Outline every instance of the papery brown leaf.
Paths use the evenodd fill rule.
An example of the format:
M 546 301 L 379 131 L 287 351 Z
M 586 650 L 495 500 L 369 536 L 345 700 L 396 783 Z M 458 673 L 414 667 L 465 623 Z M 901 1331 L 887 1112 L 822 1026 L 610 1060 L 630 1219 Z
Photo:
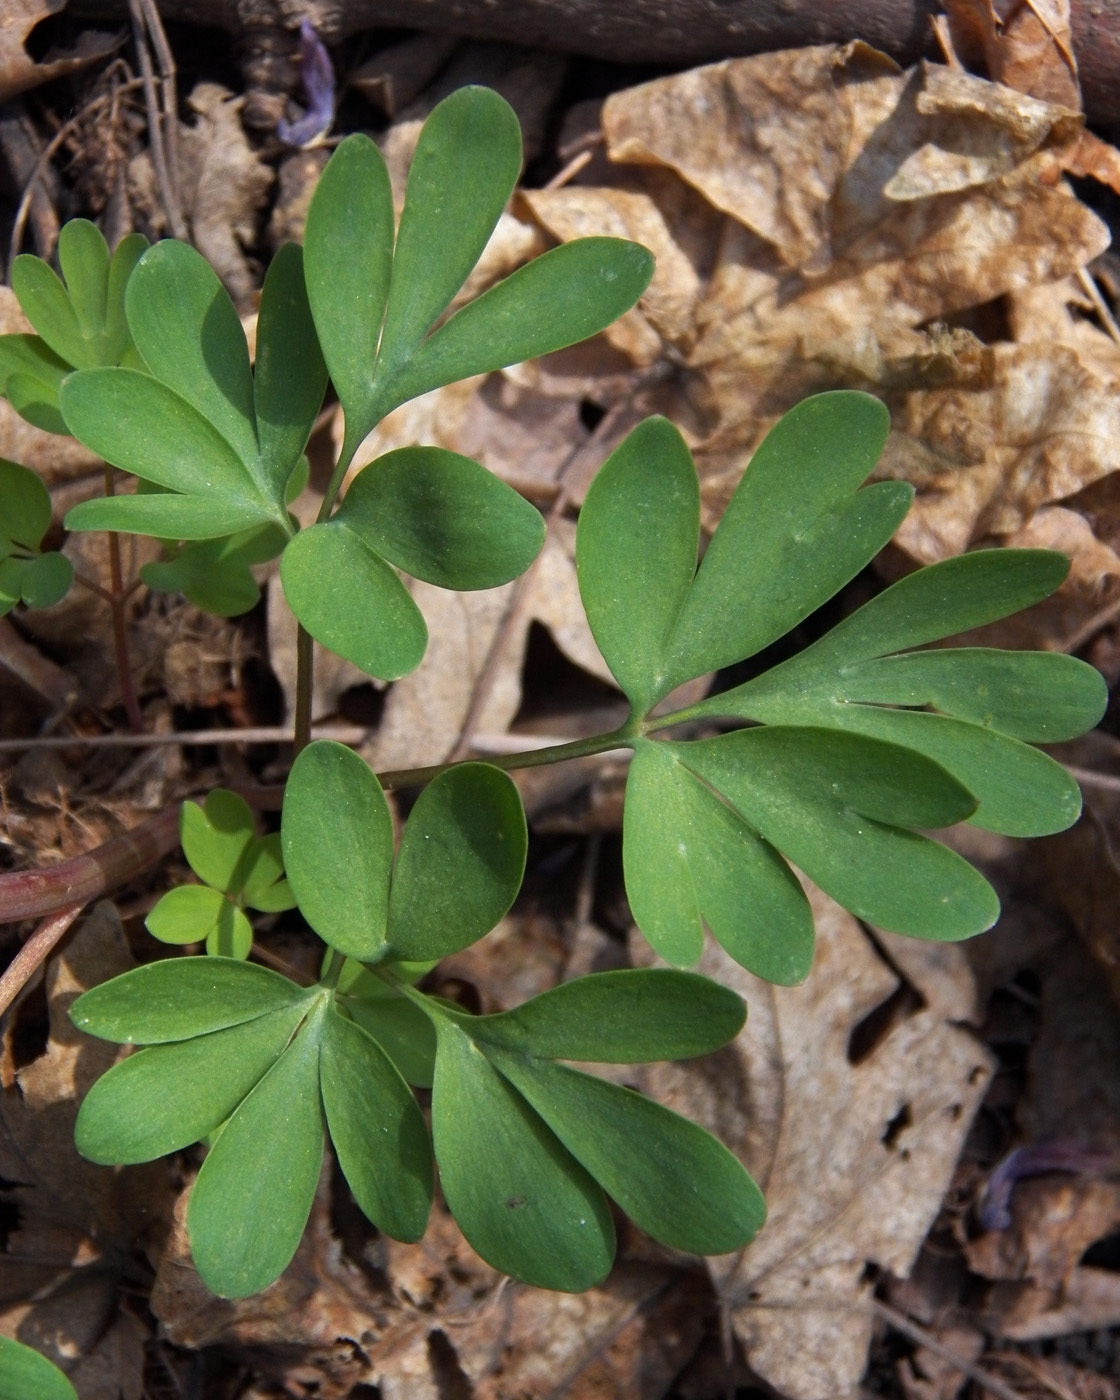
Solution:
M 993 80 L 1048 101 L 1080 110 L 1081 104 L 1068 0 L 1034 0 L 1005 9 L 1002 15 L 991 0 L 945 0 L 953 39 L 964 58 L 983 59 Z
M 0 17 L 0 103 L 5 103 L 22 92 L 79 70 L 106 57 L 120 45 L 118 35 L 86 30 L 82 33 L 75 48 L 65 53 L 51 52 L 40 62 L 36 62 L 26 50 L 25 44 L 36 25 L 65 8 L 66 0 L 6 0 Z
M 854 1390 L 864 1369 L 872 1327 L 866 1266 L 868 1261 L 905 1278 L 941 1204 L 974 1113 L 983 1098 L 993 1065 L 986 1051 L 954 1022 L 968 1003 L 967 979 L 955 972 L 937 1010 L 916 999 L 870 1047 L 852 1034 L 872 1012 L 890 1002 L 900 983 L 854 919 L 821 893 L 809 888 L 818 937 L 814 970 L 801 988 L 772 988 L 737 967 L 715 946 L 708 947 L 698 969 L 738 990 L 750 1007 L 749 1023 L 732 1046 L 691 1066 L 657 1066 L 646 1072 L 648 1085 L 660 1100 L 704 1123 L 740 1155 L 767 1195 L 768 1222 L 754 1243 L 740 1255 L 710 1261 L 712 1276 L 753 1369 L 792 1400 L 829 1400 Z

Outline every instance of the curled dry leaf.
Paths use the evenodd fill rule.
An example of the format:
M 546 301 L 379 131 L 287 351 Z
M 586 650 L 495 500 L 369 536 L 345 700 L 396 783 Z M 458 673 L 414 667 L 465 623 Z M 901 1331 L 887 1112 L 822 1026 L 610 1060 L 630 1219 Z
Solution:
M 66 0 L 6 0 L 0 19 L 0 105 L 23 92 L 74 72 L 104 58 L 119 46 L 120 38 L 115 34 L 84 31 L 74 49 L 64 52 L 52 51 L 39 63 L 27 51 L 25 43 L 36 25 L 64 8 Z
M 966 60 L 983 60 L 993 80 L 1048 101 L 1080 110 L 1081 102 L 1073 44 L 1069 0 L 1035 0 L 999 13 L 991 0 L 948 0 L 945 6 L 954 43 Z
M 765 1189 L 769 1214 L 765 1229 L 743 1254 L 711 1261 L 711 1273 L 752 1368 L 792 1400 L 828 1400 L 854 1390 L 865 1367 L 872 1327 L 866 1266 L 870 1263 L 905 1278 L 939 1209 L 973 1116 L 982 1099 L 993 1067 L 985 1049 L 955 1023 L 971 1009 L 972 995 L 962 951 L 952 947 L 937 950 L 938 967 L 920 974 L 933 999 L 916 998 L 918 1008 L 894 1021 L 870 1047 L 865 1043 L 869 1016 L 896 994 L 900 982 L 854 919 L 821 893 L 809 888 L 818 937 L 814 972 L 800 988 L 773 988 L 736 967 L 714 945 L 707 949 L 699 969 L 734 987 L 751 1006 L 747 1026 L 731 1047 L 691 1066 L 659 1066 L 647 1071 L 649 1088 L 664 1102 L 700 1120 L 732 1146 Z

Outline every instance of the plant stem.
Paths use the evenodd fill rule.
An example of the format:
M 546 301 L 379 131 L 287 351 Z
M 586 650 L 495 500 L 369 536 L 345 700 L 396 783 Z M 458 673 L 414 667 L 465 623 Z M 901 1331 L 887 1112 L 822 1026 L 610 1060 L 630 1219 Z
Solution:
M 314 654 L 312 637 L 301 624 L 297 624 L 296 656 L 297 660 L 296 701 L 294 723 L 294 754 L 298 756 L 300 752 L 310 741 L 312 715 Z
M 145 725 L 133 684 L 128 647 L 125 602 L 128 595 L 123 584 L 118 533 L 107 532 L 109 550 L 111 591 L 108 599 L 111 611 L 118 682 L 130 728 L 136 733 L 145 733 Z M 112 466 L 104 464 L 105 495 L 110 498 L 115 494 Z
M 35 971 L 44 961 L 85 907 L 85 902 L 76 902 L 44 919 L 35 930 L 0 977 L 0 1016 L 4 1013 Z
M 363 433 L 352 441 L 348 424 L 347 431 L 339 457 L 331 476 L 315 523 L 322 523 L 328 519 L 335 503 L 346 473 L 350 466 L 361 442 L 368 433 Z
M 482 761 L 506 771 L 539 766 L 596 755 L 610 750 L 631 747 L 639 731 L 629 722 L 611 732 L 544 748 L 488 758 Z M 451 762 L 412 769 L 394 770 L 376 775 L 384 791 L 402 788 L 423 785 L 459 764 Z

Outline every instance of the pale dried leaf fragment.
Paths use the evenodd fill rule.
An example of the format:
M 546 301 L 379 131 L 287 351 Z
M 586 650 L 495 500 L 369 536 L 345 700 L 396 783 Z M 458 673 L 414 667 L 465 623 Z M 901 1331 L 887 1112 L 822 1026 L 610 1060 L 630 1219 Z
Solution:
M 993 1066 L 987 1052 L 940 1009 L 925 1005 L 891 1028 L 859 1061 L 852 1063 L 852 1031 L 895 993 L 899 981 L 852 916 L 810 886 L 818 943 L 813 973 L 800 988 L 772 987 L 740 969 L 714 944 L 707 949 L 698 969 L 735 988 L 751 1007 L 747 1026 L 731 1047 L 691 1066 L 657 1066 L 646 1072 L 652 1093 L 722 1136 L 756 1176 L 767 1198 L 768 1222 L 754 1243 L 740 1255 L 710 1261 L 712 1275 L 752 1368 L 791 1400 L 831 1400 L 854 1392 L 864 1368 L 872 1329 L 867 1263 L 905 1278 L 939 1209 L 973 1116 L 982 1100 Z M 967 999 L 963 952 L 953 949 L 961 966 L 941 982 L 949 1006 Z
M 6 0 L 0 15 L 0 103 L 5 103 L 21 93 L 74 72 L 104 58 L 120 45 L 118 35 L 86 30 L 81 34 L 74 49 L 62 53 L 52 50 L 39 63 L 28 53 L 25 44 L 35 26 L 64 8 L 67 0 Z
M 967 59 L 984 59 L 992 79 L 1045 100 L 1081 110 L 1081 97 L 1074 53 L 1069 0 L 1034 0 L 998 10 L 991 0 L 946 0 L 952 37 Z

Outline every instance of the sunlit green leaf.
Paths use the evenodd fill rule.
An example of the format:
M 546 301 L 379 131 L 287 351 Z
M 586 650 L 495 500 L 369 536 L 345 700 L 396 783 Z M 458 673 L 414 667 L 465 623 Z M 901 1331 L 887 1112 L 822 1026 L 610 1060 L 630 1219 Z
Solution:
M 413 808 L 402 836 L 392 881 L 387 938 L 396 957 L 415 960 L 439 958 L 475 942 L 496 925 L 514 902 L 524 872 L 527 844 L 525 816 L 516 786 L 508 775 L 484 763 L 467 763 L 448 769 L 427 785 Z
M 7 1336 L 0 1336 L 0 1400 L 78 1400 L 76 1391 L 63 1372 L 39 1352 Z
M 98 348 L 98 363 L 105 363 L 103 347 L 105 339 L 110 262 L 109 250 L 103 235 L 93 222 L 83 219 L 72 219 L 64 224 L 59 234 L 58 247 L 59 262 L 81 335 L 88 344 Z
M 248 957 L 253 945 L 253 929 L 243 911 L 225 899 L 225 906 L 219 913 L 218 919 L 206 936 L 206 952 L 210 956 L 243 960 Z
M 691 973 L 659 969 L 635 969 L 591 974 L 563 983 L 507 1012 L 470 1019 L 470 1037 L 485 1044 L 522 1051 L 536 1058 L 629 1063 L 684 1059 L 713 1052 L 735 1037 L 745 1021 L 744 1002 L 733 992 L 704 977 Z
M 22 309 L 36 331 L 50 349 L 69 365 L 90 369 L 101 362 L 95 349 L 87 343 L 65 287 L 55 272 L 44 262 L 34 255 L 22 254 L 13 261 L 10 276 L 11 284 Z
M 627 893 L 636 924 L 664 959 L 682 966 L 695 963 L 702 949 L 701 916 L 732 958 L 762 978 L 783 985 L 795 984 L 808 975 L 815 945 L 812 912 L 798 881 L 774 847 L 686 768 L 671 747 L 647 741 L 638 747 L 628 775 L 624 816 L 624 865 Z
M 84 1098 L 75 1127 L 75 1140 L 79 1151 L 90 1160 L 108 1165 L 145 1162 L 193 1144 L 215 1130 L 235 1110 L 283 1052 L 305 1010 L 297 1005 L 263 1015 L 246 1023 L 171 1044 L 156 1045 L 130 1055 L 99 1078 Z
M 169 944 L 187 944 L 205 941 L 216 930 L 224 926 L 228 933 L 232 933 L 236 909 L 221 891 L 206 885 L 185 885 L 174 888 L 163 895 L 146 917 L 145 926 L 154 938 Z
M 148 1045 L 182 1040 L 237 1025 L 305 1001 L 309 994 L 284 976 L 258 965 L 205 957 L 180 957 L 147 964 L 97 986 L 76 999 L 68 1012 L 75 1026 L 90 1035 L 120 1043 Z
M 252 812 L 245 800 L 234 792 L 219 788 L 208 793 L 202 806 L 193 802 L 184 802 L 180 810 L 180 837 L 187 860 L 200 879 L 226 893 L 235 894 L 240 891 L 244 878 L 243 865 L 247 851 L 254 837 L 254 820 Z
M 284 874 L 281 839 L 278 832 L 252 842 L 244 858 L 242 896 L 245 904 L 262 912 L 280 912 L 295 907 L 295 900 Z
M 371 139 L 356 132 L 340 143 L 320 176 L 308 211 L 305 232 L 304 266 L 308 295 L 322 353 L 347 418 L 347 433 L 353 447 L 374 424 L 365 420 L 371 404 L 373 373 L 390 279 L 394 237 L 394 215 L 391 189 L 385 162 Z
M 413 576 L 445 588 L 462 590 L 498 587 L 526 571 L 544 543 L 544 523 L 538 511 L 509 486 L 469 458 L 436 447 L 410 447 L 387 453 L 363 469 L 351 484 L 335 519 L 348 525 L 376 553 Z
M 458 89 L 436 106 L 421 130 L 408 175 L 406 195 L 396 246 L 381 349 L 381 360 L 387 371 L 399 368 L 418 345 L 473 270 L 511 194 L 521 168 L 521 136 L 517 118 L 509 104 L 491 89 L 470 86 Z
M 253 528 L 260 524 L 265 515 L 259 503 L 247 499 L 236 502 L 227 497 L 189 494 L 152 494 L 92 499 L 70 509 L 64 520 L 65 527 L 72 531 L 106 530 L 150 535 L 160 539 L 204 540 L 227 535 L 230 531 Z
M 739 1162 L 719 1140 L 695 1124 L 634 1091 L 566 1067 L 498 1051 L 493 1062 L 532 1105 L 565 1146 L 641 1229 L 668 1246 L 700 1254 L 723 1254 L 745 1247 L 762 1227 L 767 1212 L 760 1190 Z
M 379 1044 L 357 1025 L 330 1009 L 325 1016 L 320 1063 L 322 1097 L 328 1128 L 343 1173 L 362 1211 L 378 1228 L 395 1239 L 414 1241 L 423 1235 L 430 1211 L 433 1187 L 432 1151 L 427 1128 L 415 1098 Z
M 297 1036 L 229 1120 L 203 1163 L 188 1201 L 187 1226 L 193 1258 L 205 1285 L 220 1296 L 238 1298 L 257 1292 L 271 1284 L 289 1264 L 303 1234 L 319 1178 L 323 1152 L 323 1133 L 319 1085 L 320 1012 L 306 1021 Z
M 318 741 L 305 747 L 294 763 L 285 790 L 282 820 L 283 857 L 290 885 L 306 921 L 330 945 L 351 957 L 372 962 L 384 954 L 393 845 L 392 822 L 385 796 L 374 774 L 357 754 L 333 741 Z
M 128 281 L 137 263 L 149 246 L 147 238 L 138 233 L 128 235 L 119 242 L 111 259 L 108 282 L 106 312 L 106 362 L 112 364 L 122 363 L 126 354 L 136 355 L 126 318 L 125 297 Z
M 563 1291 L 581 1291 L 603 1281 L 611 1266 L 615 1245 L 613 1222 L 603 1192 L 523 1098 L 494 1068 L 458 1025 L 442 1020 L 438 1030 L 439 1044 L 432 1107 L 433 1135 L 442 1188 L 447 1203 L 469 1243 L 490 1265 L 527 1283 Z
M 66 435 L 68 431 L 59 409 L 58 395 L 62 379 L 70 369 L 69 364 L 54 353 L 39 336 L 25 334 L 0 335 L 0 388 L 17 412 L 28 421 L 52 433 Z
M 285 549 L 280 564 L 282 584 L 290 607 L 306 630 L 319 642 L 370 675 L 387 680 L 396 679 L 416 668 L 422 659 L 427 641 L 427 630 L 422 615 L 395 571 L 345 521 L 336 519 L 304 529 Z

